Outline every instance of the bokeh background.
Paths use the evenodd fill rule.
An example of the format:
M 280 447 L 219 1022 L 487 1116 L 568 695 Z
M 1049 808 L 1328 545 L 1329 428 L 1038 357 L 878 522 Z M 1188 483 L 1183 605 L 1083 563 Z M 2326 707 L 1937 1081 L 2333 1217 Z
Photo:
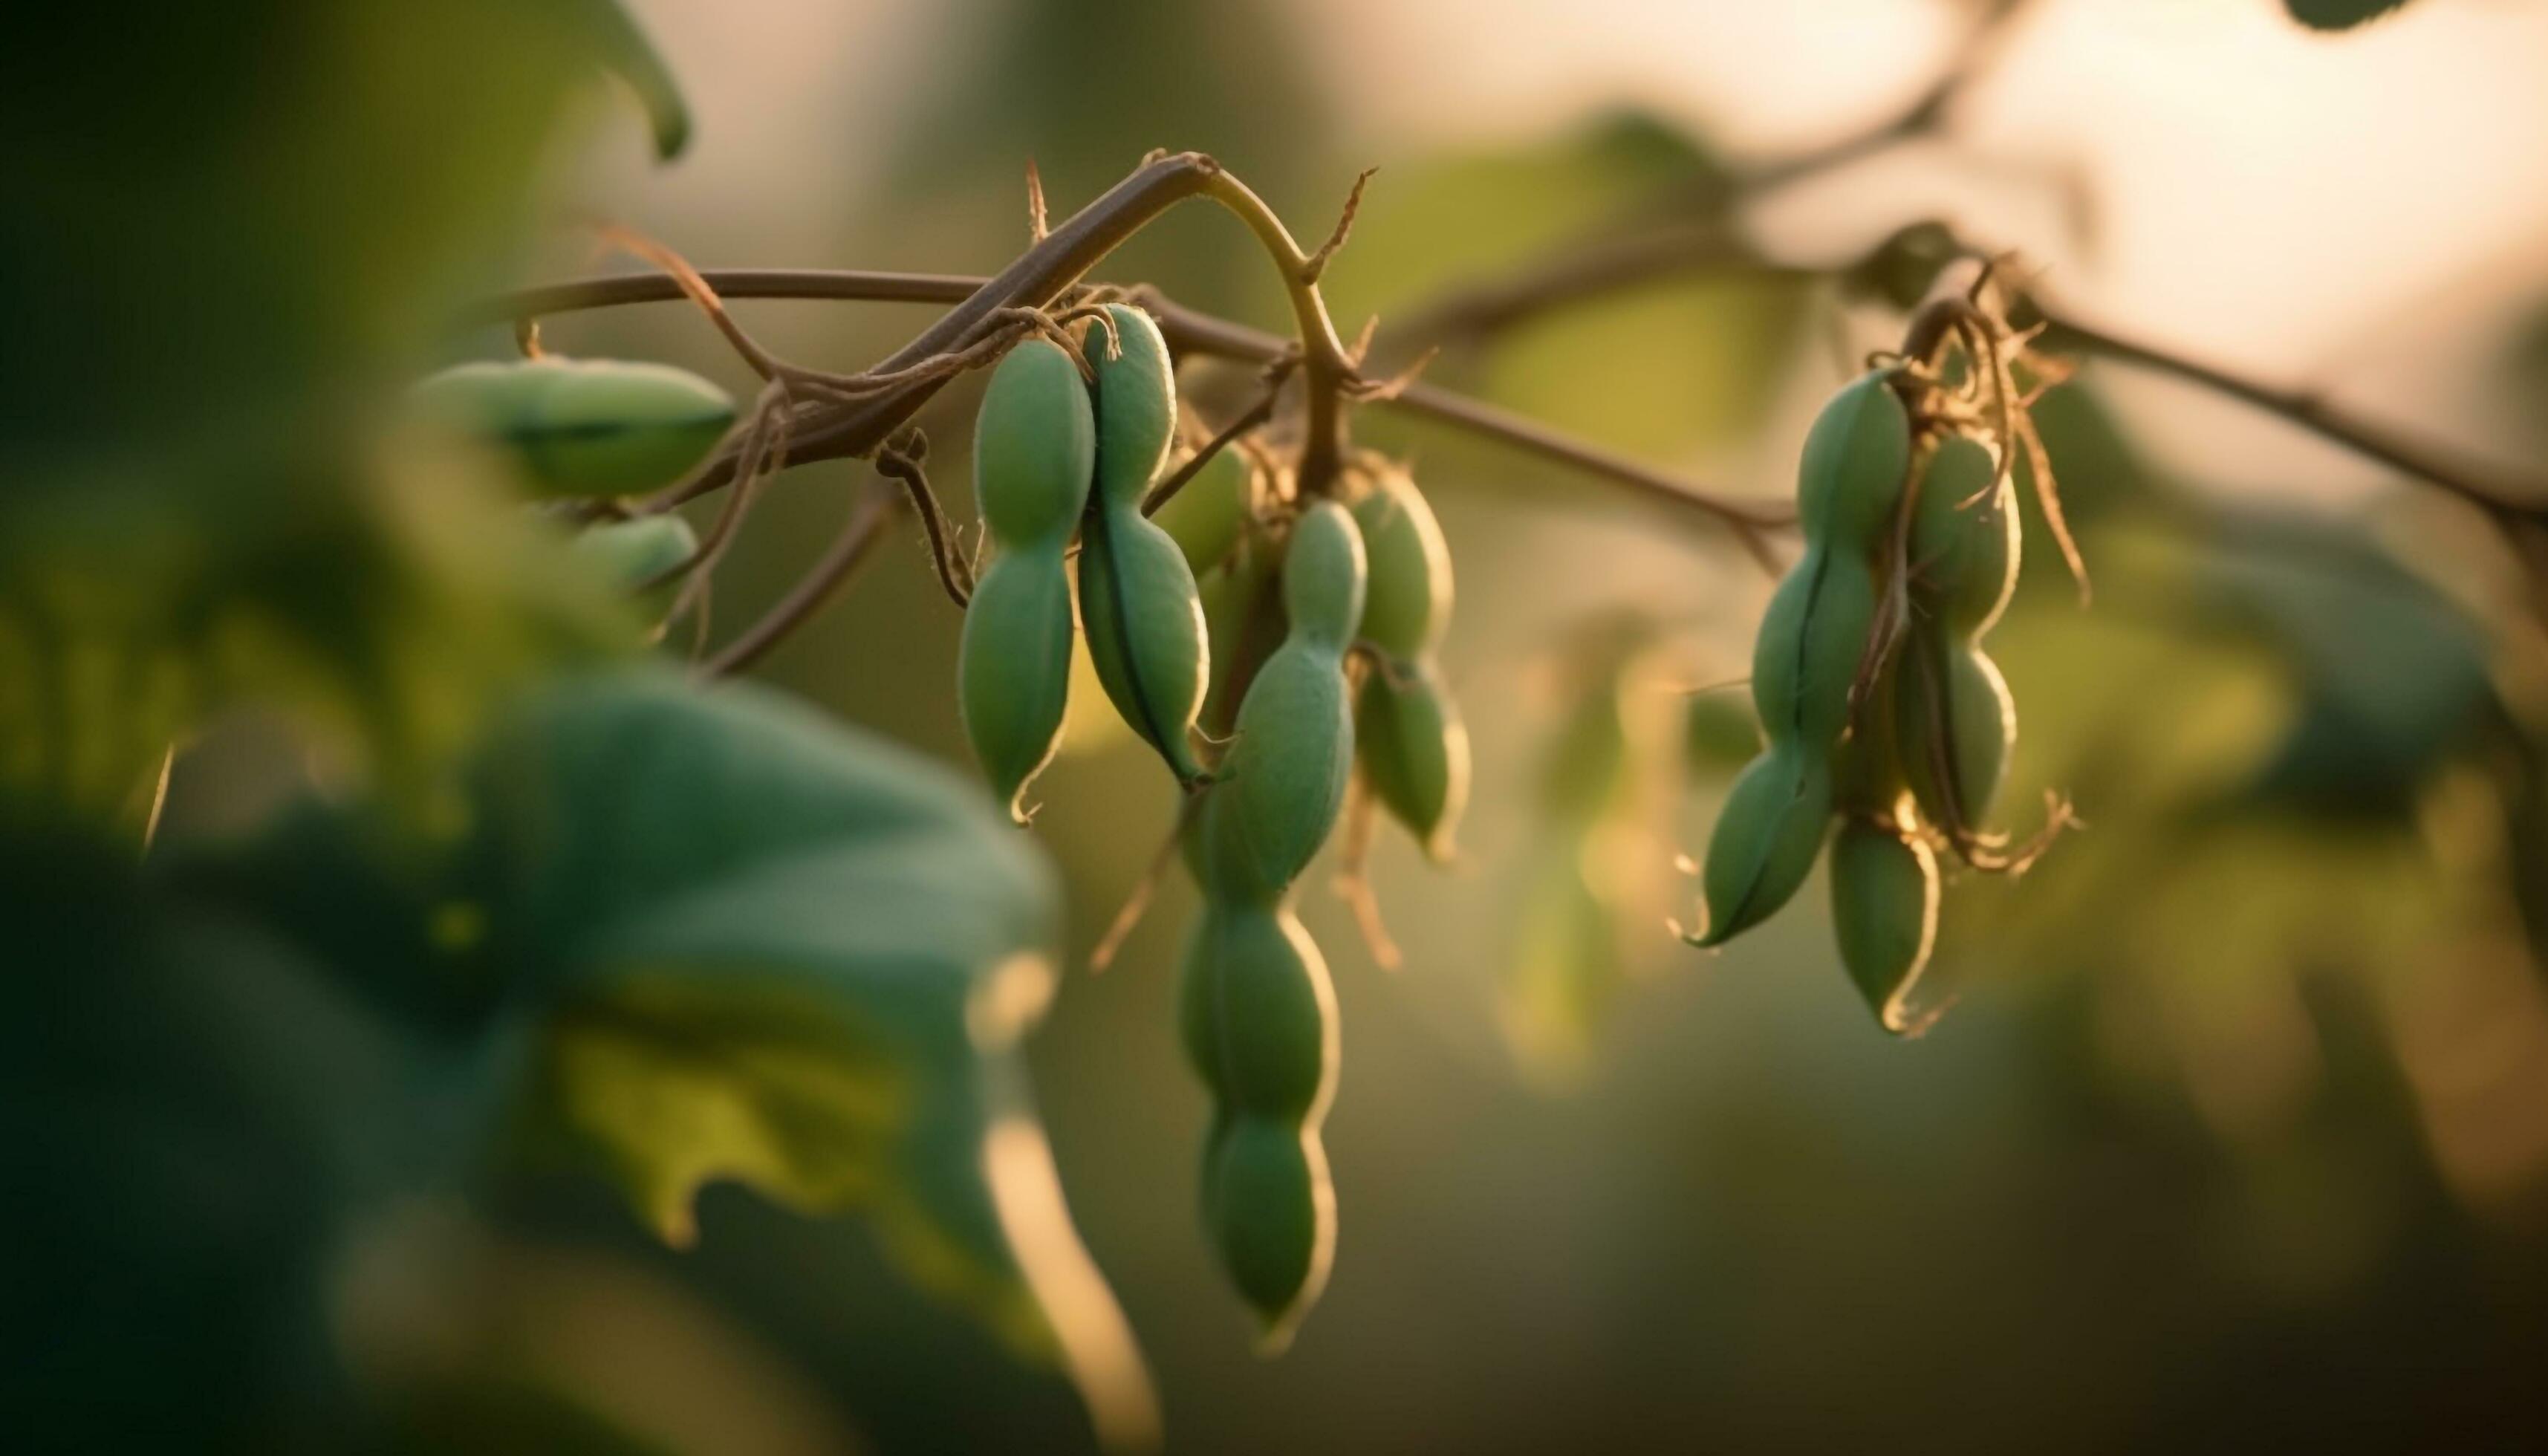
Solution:
M 2068 791 L 2088 824 L 2024 882 L 1956 884 L 1939 969 L 1961 999 L 1927 1038 L 1898 1043 L 1874 1027 L 1836 963 L 1817 884 L 1772 926 L 1711 956 L 1671 936 L 1726 766 L 1684 747 L 1690 691 L 1740 675 L 1768 581 L 1718 534 L 1578 475 L 1366 410 L 1362 438 L 1411 458 L 1453 543 L 1462 592 L 1446 660 L 1476 734 L 1478 799 L 1446 871 L 1385 836 L 1373 871 L 1406 965 L 1382 971 L 1315 870 L 1306 912 L 1338 980 L 1346 1063 L 1328 1135 L 1343 1220 L 1333 1284 L 1288 1355 L 1262 1361 L 1198 1233 L 1193 1166 L 1206 1109 L 1174 1039 L 1175 951 L 1191 893 L 1172 881 L 1112 970 L 1070 975 L 1032 1058 L 1071 1209 L 1152 1362 L 1176 1451 L 1356 1451 L 2525 1449 L 2548 1442 L 2548 1002 L 2523 923 L 2525 729 L 2542 675 L 2517 572 L 2475 517 L 2272 420 L 2168 382 L 2094 363 L 2043 414 L 2101 593 L 2086 612 L 2047 550 L 1995 646 L 2021 704 L 2020 779 Z M 993 271 L 1026 242 L 1025 166 L 1066 213 L 1159 146 L 1212 151 L 1316 237 L 1362 167 L 1382 169 L 1327 289 L 1343 325 L 1407 311 L 1722 175 L 1815 150 L 1895 117 L 1963 54 L 1972 7 L 1916 0 L 644 0 L 699 119 L 690 154 L 659 170 L 625 127 L 559 147 L 559 215 L 624 220 L 706 265 Z M 1811 268 L 1846 261 L 1923 218 L 2007 247 L 2078 314 L 2508 462 L 2540 459 L 2548 239 L 2548 9 L 2511 0 L 2428 0 L 2358 34 L 2308 36 L 2268 0 L 2049 0 L 2021 7 L 1930 133 L 1764 195 L 1743 219 L 1769 251 Z M 1070 1391 L 888 1271 L 856 1221 L 805 1221 L 727 1188 L 705 1198 L 695 1251 L 660 1250 L 595 1187 L 523 1193 L 498 1273 L 505 1342 L 528 1367 L 675 1450 L 1078 1450 L 1090 1441 Z M 1447 352 L 1431 376 L 1733 491 L 1781 495 L 1812 405 L 1899 322 L 1812 279 L 1699 272 L 1623 292 Z M 762 673 L 847 718 L 962 763 L 951 674 L 960 616 L 938 594 L 913 528 Z M 1082 954 L 1143 872 L 1174 809 L 1149 755 L 1092 713 L 1046 778 L 1038 831 L 1065 870 Z M 1149 229 L 1103 271 L 1273 328 L 1285 319 L 1264 261 L 1227 218 L 1193 207 Z M 718 578 L 711 634 L 748 622 L 820 552 L 859 475 L 823 464 L 774 488 Z M 850 370 L 887 352 L 926 318 L 902 306 L 738 304 L 751 328 L 790 357 Z M 552 321 L 552 348 L 671 359 L 743 389 L 745 378 L 693 313 L 673 306 Z M 256 779 L 214 745 L 171 788 L 173 833 L 245 817 Z M 971 386 L 929 410 L 941 484 L 961 483 Z M 541 261 L 552 276 L 598 264 L 565 226 Z M 399 1318 L 395 1260 L 363 1297 Z

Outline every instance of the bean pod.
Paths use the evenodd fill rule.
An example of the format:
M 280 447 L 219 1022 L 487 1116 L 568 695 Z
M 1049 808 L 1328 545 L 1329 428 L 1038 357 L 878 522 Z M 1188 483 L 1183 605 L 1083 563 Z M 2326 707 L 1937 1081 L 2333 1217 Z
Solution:
M 1921 813 L 1956 843 L 1968 843 L 1985 819 L 2001 784 L 2016 731 L 2014 706 L 1998 669 L 1979 646 L 2013 592 L 2019 567 L 2018 521 L 2009 485 L 1998 480 L 1996 463 L 1985 446 L 1964 436 L 1943 440 L 1930 460 L 1912 513 L 1909 543 L 1911 617 L 1893 682 L 1891 715 L 1897 758 Z
M 1845 968 L 1883 1028 L 1897 1035 L 1915 1035 L 1929 1019 L 1915 1005 L 1914 996 L 1934 946 L 1940 894 L 1939 872 L 1933 852 L 1925 841 L 1873 816 L 1853 814 L 1844 821 L 1831 844 L 1829 877 L 1835 935 Z
M 1354 727 L 1346 696 L 1344 655 L 1362 616 L 1367 567 L 1360 535 L 1343 507 L 1323 501 L 1305 510 L 1292 528 L 1279 585 L 1289 632 L 1244 688 L 1221 776 L 1198 799 L 1184 839 L 1187 863 L 1204 891 L 1203 911 L 1186 947 L 1181 989 L 1184 1046 L 1216 1102 L 1202 1166 L 1205 1228 L 1226 1271 L 1262 1320 L 1268 1347 L 1280 1346 L 1323 1286 L 1334 1243 L 1334 1202 L 1319 1129 L 1332 1093 L 1337 1055 L 1333 997 L 1324 961 L 1290 907 L 1293 885 L 1334 826 L 1353 759 Z
M 1095 481 L 1081 534 L 1078 581 L 1081 621 L 1099 681 L 1125 721 L 1162 756 L 1181 783 L 1192 786 L 1205 776 L 1188 740 L 1204 695 L 1209 667 L 1206 631 L 1194 574 L 1178 542 L 1141 512 L 1142 500 L 1172 442 L 1176 417 L 1173 364 L 1164 340 L 1147 314 L 1121 304 L 1106 307 L 1113 327 L 1090 326 L 1082 346 L 1094 373 Z
M 674 484 L 693 470 L 732 426 L 736 412 L 732 398 L 712 383 L 684 371 L 655 363 L 599 360 L 574 361 L 550 356 L 510 362 L 474 362 L 447 369 L 420 382 L 410 394 L 410 406 L 423 418 L 473 436 L 507 452 L 534 495 L 557 498 L 604 498 L 651 491 Z
M 1824 408 L 1807 433 L 1799 468 L 1797 509 L 1806 549 L 1774 593 L 1755 644 L 1752 690 L 1768 747 L 1737 776 L 1711 835 L 1702 880 L 1707 922 L 1693 944 L 1714 947 L 1767 918 L 1790 899 L 1809 873 L 1835 806 L 1832 758 L 1850 719 L 1874 621 L 1877 592 L 1875 558 L 1903 490 L 1910 462 L 1910 419 L 1887 371 L 1875 371 L 1843 388 Z
M 974 459 L 977 507 L 996 554 L 975 585 L 965 617 L 958 660 L 959 699 L 966 735 L 988 778 L 1016 821 L 1025 824 L 1024 793 L 1056 750 L 1066 704 L 1074 633 L 1065 550 L 1086 503 L 1095 459 L 1095 425 L 1089 396 L 1073 358 L 1051 342 L 1039 338 L 1020 343 L 995 368 L 977 414 Z
M 1447 630 L 1454 594 L 1449 549 L 1432 511 L 1405 469 L 1380 461 L 1355 472 L 1359 492 L 1350 506 L 1370 557 L 1370 589 L 1359 637 L 1384 659 L 1363 681 L 1357 706 L 1357 754 L 1365 781 L 1384 807 L 1439 862 L 1452 857 L 1457 824 L 1469 790 L 1470 744 L 1459 710 L 1439 669 L 1435 653 Z
M 678 514 L 662 513 L 597 523 L 584 529 L 573 539 L 571 549 L 621 590 L 636 594 L 636 603 L 658 634 L 681 591 L 680 580 L 661 581 L 665 574 L 690 560 L 697 550 L 697 537 L 688 523 Z

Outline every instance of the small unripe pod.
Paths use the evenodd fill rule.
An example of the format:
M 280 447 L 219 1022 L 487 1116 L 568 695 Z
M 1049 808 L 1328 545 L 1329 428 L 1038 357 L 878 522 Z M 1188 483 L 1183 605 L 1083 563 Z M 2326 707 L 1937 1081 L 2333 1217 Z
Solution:
M 2017 730 L 2014 701 L 1994 661 L 1977 649 L 1961 647 L 1927 633 L 1915 633 L 1907 642 L 1897 668 L 1892 712 L 1896 751 L 1905 778 L 1928 821 L 1956 832 L 1969 832 L 1986 823 L 2003 779 Z
M 697 536 L 686 520 L 677 514 L 661 513 L 590 525 L 573 537 L 570 548 L 624 592 L 634 594 L 637 605 L 659 632 L 682 586 L 679 579 L 657 582 L 664 574 L 690 560 L 697 551 Z
M 1771 743 L 1790 741 L 1828 753 L 1848 724 L 1855 686 L 1874 624 L 1878 589 L 1869 568 L 1830 546 L 1811 545 L 1774 592 L 1755 640 L 1752 684 L 1756 709 Z
M 1207 1142 L 1204 1217 L 1221 1259 L 1235 1285 L 1264 1320 L 1266 1345 L 1275 1349 L 1288 1339 L 1294 1324 L 1322 1290 L 1332 1258 L 1336 1228 L 1334 1199 L 1324 1151 L 1316 1136 L 1276 1122 L 1241 1116 L 1217 1126 Z
M 1807 877 L 1820 851 L 1834 806 L 1833 779 L 1829 763 L 1792 746 L 1777 744 L 1755 759 L 1734 781 L 1714 826 L 1701 874 L 1707 922 L 1691 944 L 1711 948 L 1760 923 L 1789 900 Z
M 1096 484 L 1083 527 L 1078 579 L 1082 623 L 1099 681 L 1125 721 L 1161 754 L 1181 783 L 1192 785 L 1205 776 L 1187 739 L 1204 697 L 1209 667 L 1205 621 L 1194 576 L 1181 550 L 1163 529 L 1140 513 L 1141 499 L 1172 438 L 1175 418 L 1173 369 L 1166 344 L 1147 315 L 1127 305 L 1108 306 L 1114 332 L 1092 325 L 1083 345 L 1092 365 L 1097 427 Z
M 1927 844 L 1863 817 L 1850 816 L 1834 837 L 1830 852 L 1830 883 L 1835 933 L 1844 966 L 1881 1026 L 1898 1036 L 1914 1033 L 1926 1023 L 1909 1008 L 1909 998 L 1928 963 L 1935 940 L 1940 886 L 1936 861 Z
M 1809 540 L 1822 539 L 1857 550 L 1872 546 L 1883 533 L 1899 500 L 1912 459 L 1909 413 L 1893 386 L 1894 371 L 1876 369 L 1844 386 L 1818 412 L 1801 449 L 1796 503 L 1800 527 Z
M 1430 657 L 1370 672 L 1360 689 L 1355 733 L 1358 760 L 1366 782 L 1385 808 L 1413 834 L 1431 859 L 1441 863 L 1452 858 L 1454 833 L 1468 795 L 1471 767 L 1469 740 L 1455 701 Z
M 1327 968 L 1314 942 L 1291 909 L 1209 899 L 1185 947 L 1180 1016 L 1188 1057 L 1223 1109 L 1300 1124 L 1315 1121 L 1332 1084 L 1336 1055 L 1334 1000 Z
M 997 552 L 974 589 L 966 613 L 958 661 L 959 698 L 966 734 L 994 788 L 1019 823 L 1026 823 L 1024 793 L 1056 750 L 1068 697 L 1073 625 L 1065 552 L 1084 505 L 1094 465 L 1095 427 L 1088 393 L 1069 355 L 1040 337 L 1017 345 L 994 371 L 976 420 L 974 459 L 977 505 Z
M 1073 637 L 1068 581 L 1056 555 L 1030 549 L 994 559 L 976 582 L 965 616 L 958 654 L 959 705 L 966 734 L 997 795 L 1020 824 L 1027 822 L 1024 793 L 1058 749 L 1061 721 L 1067 708 Z
M 975 418 L 974 469 L 977 510 L 995 545 L 1012 549 L 1049 542 L 1066 543 L 1086 504 L 1096 464 L 1095 418 L 1087 387 L 1069 354 L 1041 337 L 1024 340 L 1009 351 L 992 373 Z
M 474 362 L 442 371 L 414 386 L 410 403 L 421 417 L 500 447 L 510 455 L 533 494 L 563 498 L 610 497 L 652 491 L 674 484 L 693 470 L 731 427 L 736 413 L 731 396 L 704 379 L 670 366 L 644 362 L 565 359 L 550 356 L 511 362 Z
M 1966 436 L 1952 436 L 1941 442 L 1927 465 L 1913 511 L 1908 549 L 1912 592 L 1933 610 L 1927 614 L 1950 634 L 1978 640 L 1996 623 L 2016 586 L 2020 561 L 2020 526 L 2009 484 L 1997 481 L 1997 464 L 1986 446 Z
M 1257 673 L 1238 710 L 1213 812 L 1215 870 L 1273 894 L 1296 879 L 1330 832 L 1340 808 L 1354 759 L 1353 717 L 1344 686 L 1343 654 L 1361 616 L 1366 566 L 1359 535 L 1343 507 L 1325 500 L 1306 508 L 1294 527 L 1282 570 L 1282 592 L 1291 633 Z
M 1369 589 L 1359 635 L 1393 658 L 1410 661 L 1423 657 L 1437 646 L 1448 622 L 1454 596 L 1451 561 L 1446 541 L 1430 507 L 1404 468 L 1389 462 L 1372 462 L 1355 471 L 1363 489 L 1350 505 L 1369 558 Z

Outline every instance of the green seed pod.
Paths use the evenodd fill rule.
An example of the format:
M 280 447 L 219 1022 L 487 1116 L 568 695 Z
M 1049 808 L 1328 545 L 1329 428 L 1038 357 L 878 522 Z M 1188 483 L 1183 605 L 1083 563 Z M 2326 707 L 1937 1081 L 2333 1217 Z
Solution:
M 2013 699 L 1995 663 L 1978 649 L 1961 647 L 1931 632 L 1915 632 L 1906 644 L 1896 674 L 1892 710 L 1896 752 L 1905 777 L 1926 819 L 1954 831 L 1972 831 L 1985 823 L 2004 778 L 2017 728 Z
M 1058 747 L 1060 724 L 1067 706 L 1073 632 L 1067 577 L 1055 553 L 1032 550 L 995 558 L 976 583 L 965 616 L 958 654 L 959 703 L 965 732 L 997 795 L 1021 825 L 1028 821 L 1023 797 L 1035 776 L 1048 764 Z
M 1354 726 L 1345 694 L 1344 656 L 1361 616 L 1367 568 L 1358 531 L 1342 506 L 1323 500 L 1303 511 L 1284 550 L 1279 593 L 1289 634 L 1247 682 L 1223 774 L 1194 805 L 1184 844 L 1186 862 L 1205 891 L 1205 916 L 1187 945 L 1181 1019 L 1187 1050 L 1218 1101 L 1203 1176 L 1206 1227 L 1226 1270 L 1267 1322 L 1267 1342 L 1279 1343 L 1321 1289 L 1334 1234 L 1334 1200 L 1317 1131 L 1332 1086 L 1336 1054 L 1333 1000 L 1323 960 L 1288 906 L 1294 882 L 1333 826 L 1353 758 Z M 1246 621 L 1259 624 L 1272 616 L 1269 592 L 1246 596 Z
M 1929 460 L 1913 514 L 1909 547 L 1913 616 L 1893 679 L 1890 709 L 1894 747 L 1905 777 L 1924 815 L 1959 840 L 1983 824 L 2000 785 L 2016 731 L 2014 706 L 2000 673 L 1979 646 L 2013 592 L 2019 568 L 2018 522 L 2009 486 L 1996 480 L 1996 462 L 1985 445 L 1957 435 L 1942 442 Z
M 656 582 L 663 574 L 690 560 L 698 548 L 695 533 L 686 520 L 677 514 L 665 513 L 597 523 L 584 529 L 572 540 L 571 549 L 623 591 L 637 594 L 638 607 L 659 629 L 682 589 L 680 580 Z
M 1072 358 L 1049 340 L 1031 338 L 1011 349 L 992 373 L 976 416 L 974 467 L 977 509 L 996 546 L 1012 549 L 1048 541 L 1064 544 L 1086 505 L 1095 465 L 1095 422 L 1088 390 Z
M 1118 304 L 1107 310 L 1115 325 L 1111 353 L 1106 329 L 1091 326 L 1083 346 L 1095 371 L 1096 484 L 1083 529 L 1078 581 L 1082 621 L 1099 681 L 1127 723 L 1161 754 L 1181 783 L 1192 785 L 1206 774 L 1187 741 L 1205 694 L 1209 667 L 1206 628 L 1193 571 L 1175 540 L 1140 512 L 1142 498 L 1174 434 L 1173 369 L 1164 340 L 1145 313 Z
M 1444 863 L 1453 857 L 1456 827 L 1468 795 L 1471 766 L 1469 740 L 1456 703 L 1430 658 L 1371 672 L 1360 688 L 1355 730 L 1357 756 L 1365 780 L 1385 808 L 1413 834 L 1431 859 Z
M 1394 463 L 1378 462 L 1357 470 L 1353 478 L 1362 487 L 1351 507 L 1369 558 L 1369 589 L 1359 635 L 1393 658 L 1413 662 L 1438 646 L 1452 610 L 1453 583 L 1449 551 L 1435 516 L 1408 473 Z
M 1752 685 L 1755 706 L 1771 743 L 1791 741 L 1828 754 L 1849 722 L 1852 695 L 1873 628 L 1877 599 L 1876 579 L 1865 562 L 1824 544 L 1809 542 L 1807 550 L 1774 591 L 1755 640 Z
M 1073 628 L 1065 551 L 1088 496 L 1095 455 L 1095 425 L 1087 390 L 1072 359 L 1049 341 L 1031 339 L 1011 350 L 993 373 L 976 419 L 974 459 L 976 501 L 997 553 L 976 585 L 966 612 L 958 663 L 959 698 L 967 737 L 992 783 L 1019 824 L 1027 822 L 1024 793 L 1056 750 L 1068 697 Z
M 1150 518 L 1177 543 L 1198 580 L 1228 561 L 1258 510 L 1262 490 L 1261 477 L 1238 448 L 1225 447 L 1204 464 Z
M 417 415 L 506 450 L 535 495 L 562 498 L 609 497 L 652 491 L 674 484 L 697 466 L 731 427 L 736 413 L 731 396 L 702 378 L 665 365 L 624 361 L 570 361 L 552 356 L 529 360 L 462 364 L 423 380 L 410 395 Z
M 1877 369 L 1843 387 L 1823 408 L 1811 425 L 1801 451 L 1796 501 L 1799 524 L 1809 541 L 1819 539 L 1854 548 L 1871 546 L 1883 533 L 1899 500 L 1912 458 L 1909 413 L 1892 386 L 1894 371 Z
M 1082 353 L 1094 376 L 1091 384 L 1096 431 L 1095 492 L 1101 501 L 1138 512 L 1147 489 L 1164 462 L 1174 438 L 1177 412 L 1173 360 L 1162 335 L 1146 312 L 1126 304 L 1111 304 L 1104 309 L 1109 328 L 1092 321 L 1082 339 Z
M 1317 1137 L 1277 1122 L 1241 1117 L 1217 1126 L 1207 1142 L 1205 1181 L 1205 1222 L 1223 1263 L 1241 1293 L 1264 1320 L 1263 1343 L 1270 1353 L 1288 1341 L 1294 1325 L 1322 1290 L 1332 1259 L 1336 1226 L 1334 1199 L 1324 1152 Z
M 1183 965 L 1181 1024 L 1188 1057 L 1223 1109 L 1297 1124 L 1318 1120 L 1332 1084 L 1336 1057 L 1335 1008 L 1328 972 L 1317 948 L 1290 908 L 1210 900 L 1188 939 Z
M 1768 918 L 1790 899 L 1810 873 L 1835 805 L 1830 763 L 1791 745 L 1776 745 L 1756 758 L 1734 781 L 1713 828 L 1701 877 L 1707 922 L 1692 944 L 1712 948 Z
M 2020 552 L 2019 523 L 2009 483 L 1997 482 L 1997 465 L 1986 446 L 1967 437 L 1953 436 L 1941 443 L 1929 461 L 1913 512 L 1909 549 L 1912 593 L 1930 610 L 1924 613 L 1950 634 L 1977 640 L 1996 623 L 2016 586 Z
M 1797 505 L 1806 549 L 1774 593 L 1755 643 L 1752 693 L 1769 746 L 1734 782 L 1711 838 L 1702 883 L 1708 922 L 1695 944 L 1712 947 L 1768 917 L 1791 898 L 1809 872 L 1834 803 L 1834 756 L 1851 721 L 1856 689 L 1873 632 L 1878 591 L 1872 557 L 1889 529 L 1909 473 L 1909 416 L 1886 372 L 1876 370 L 1843 388 L 1824 408 L 1808 431 L 1800 458 Z
M 1844 965 L 1882 1027 L 1896 1035 L 1912 1035 L 1926 1024 L 1910 1003 L 1934 947 L 1940 888 L 1936 860 L 1927 845 L 1864 817 L 1852 816 L 1845 821 L 1830 846 L 1830 883 L 1835 934 Z
M 1353 719 L 1343 673 L 1343 655 L 1361 617 L 1366 564 L 1358 532 L 1344 509 L 1329 500 L 1310 506 L 1295 524 L 1282 571 L 1282 595 L 1291 629 L 1285 641 L 1257 672 L 1238 709 L 1213 821 L 1215 870 L 1271 895 L 1290 885 L 1324 842 L 1340 809 L 1353 759 Z

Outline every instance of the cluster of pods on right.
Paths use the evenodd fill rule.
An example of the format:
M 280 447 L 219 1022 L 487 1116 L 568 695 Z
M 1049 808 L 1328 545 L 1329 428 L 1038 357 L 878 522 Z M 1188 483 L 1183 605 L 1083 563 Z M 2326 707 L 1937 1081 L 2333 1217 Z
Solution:
M 2022 532 L 2004 448 L 1972 424 L 1923 409 L 1935 390 L 1918 372 L 1897 363 L 1869 371 L 1841 389 L 1813 421 L 1801 453 L 1796 500 L 1804 551 L 1776 588 L 1756 638 L 1750 687 L 1766 745 L 1734 780 L 1712 832 L 1701 876 L 1705 922 L 1688 940 L 1714 948 L 1767 919 L 1795 895 L 1828 845 L 1833 920 L 1842 962 L 1881 1024 L 1896 1035 L 1917 1035 L 1944 1007 L 1921 988 L 1939 926 L 1942 856 L 1976 869 L 2020 869 L 2062 821 L 2059 811 L 2037 843 L 2012 851 L 2005 836 L 1986 829 L 2016 736 L 2016 709 L 2003 677 L 1981 646 L 2016 588 Z

